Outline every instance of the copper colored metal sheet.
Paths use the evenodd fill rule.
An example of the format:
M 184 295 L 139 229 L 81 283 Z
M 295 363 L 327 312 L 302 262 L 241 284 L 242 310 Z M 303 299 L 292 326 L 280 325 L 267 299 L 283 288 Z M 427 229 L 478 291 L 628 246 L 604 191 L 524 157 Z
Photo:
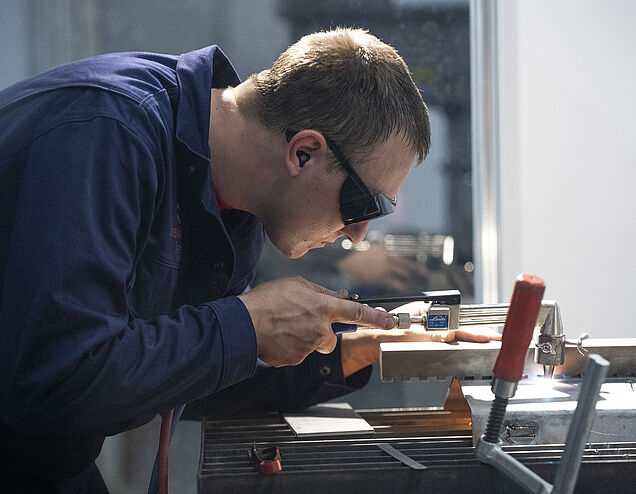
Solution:
M 358 410 L 359 415 L 365 419 L 374 429 L 376 433 L 403 435 L 404 434 L 433 433 L 438 434 L 442 432 L 471 431 L 471 411 L 468 403 L 464 396 L 458 380 L 453 380 L 450 389 L 444 408 L 426 409 L 364 410 Z

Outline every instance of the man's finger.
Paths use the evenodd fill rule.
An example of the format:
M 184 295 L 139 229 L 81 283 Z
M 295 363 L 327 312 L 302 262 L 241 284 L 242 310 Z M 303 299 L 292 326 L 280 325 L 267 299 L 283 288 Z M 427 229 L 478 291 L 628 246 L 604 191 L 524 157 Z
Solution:
M 501 340 L 501 335 L 495 331 L 482 329 L 476 330 L 448 330 L 441 341 L 447 342 L 462 341 L 480 343 L 484 343 L 495 340 Z
M 493 340 L 501 340 L 501 335 L 493 331 L 485 330 L 457 330 L 457 334 L 455 336 L 457 340 L 465 341 L 478 342 L 487 342 Z
M 393 329 L 395 326 L 395 320 L 393 315 L 387 313 L 356 302 L 352 302 L 343 300 L 334 300 L 332 303 L 331 316 L 333 322 L 355 323 L 355 324 L 384 329 Z

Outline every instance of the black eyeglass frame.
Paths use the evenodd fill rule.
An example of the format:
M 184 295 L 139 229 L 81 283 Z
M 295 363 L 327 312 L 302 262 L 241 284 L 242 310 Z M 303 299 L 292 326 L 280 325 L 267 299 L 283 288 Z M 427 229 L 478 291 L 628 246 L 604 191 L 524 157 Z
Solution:
M 335 156 L 348 175 L 340 191 L 339 199 L 341 216 L 345 225 L 366 221 L 391 214 L 395 211 L 397 198 L 389 199 L 385 195 L 381 194 L 374 195 L 370 192 L 345 156 L 333 141 L 323 133 L 323 136 L 328 147 Z M 285 134 L 288 143 L 300 131 L 294 130 L 287 130 Z

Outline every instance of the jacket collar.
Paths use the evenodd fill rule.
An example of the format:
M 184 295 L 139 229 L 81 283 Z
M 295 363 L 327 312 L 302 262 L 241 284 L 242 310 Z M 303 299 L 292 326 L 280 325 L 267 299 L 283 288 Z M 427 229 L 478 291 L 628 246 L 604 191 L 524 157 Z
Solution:
M 213 45 L 181 55 L 178 60 L 176 68 L 180 91 L 176 122 L 176 138 L 180 141 L 191 151 L 207 161 L 211 160 L 208 142 L 211 95 L 211 88 L 224 88 L 237 85 L 241 82 L 236 71 L 227 57 L 217 45 Z

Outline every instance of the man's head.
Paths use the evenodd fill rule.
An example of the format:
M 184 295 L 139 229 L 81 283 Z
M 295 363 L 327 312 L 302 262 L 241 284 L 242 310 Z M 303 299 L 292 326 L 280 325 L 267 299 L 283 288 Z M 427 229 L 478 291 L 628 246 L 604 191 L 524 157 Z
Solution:
M 252 75 L 248 82 L 249 89 L 238 102 L 240 112 L 258 119 L 265 127 L 282 135 L 289 130 L 315 129 L 327 135 L 352 162 L 365 157 L 392 134 L 402 134 L 419 162 L 425 158 L 430 145 L 430 129 L 428 111 L 409 73 L 408 68 L 395 49 L 362 30 L 340 28 L 332 31 L 315 33 L 305 36 L 282 53 L 271 69 Z
M 270 69 L 253 75 L 238 88 L 236 101 L 240 113 L 246 118 L 257 122 L 280 140 L 284 147 L 285 173 L 276 206 L 259 214 L 271 239 L 282 252 L 291 257 L 299 257 L 309 250 L 346 235 L 354 241 L 361 241 L 368 227 L 367 219 L 390 212 L 399 186 L 406 176 L 414 160 L 423 161 L 431 145 L 428 112 L 403 60 L 394 49 L 363 30 L 355 29 L 337 29 L 333 31 L 315 33 L 304 37 L 285 51 Z M 371 208 L 366 210 L 359 204 L 365 204 Z

